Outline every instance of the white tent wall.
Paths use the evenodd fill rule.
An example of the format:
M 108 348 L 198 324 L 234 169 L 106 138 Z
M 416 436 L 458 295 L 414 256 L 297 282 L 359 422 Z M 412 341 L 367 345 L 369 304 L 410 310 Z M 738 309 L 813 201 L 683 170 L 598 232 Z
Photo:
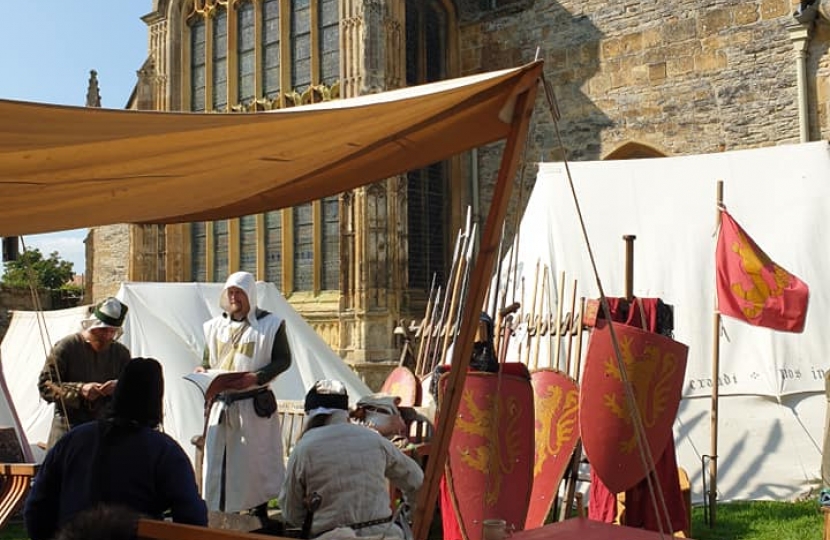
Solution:
M 0 346 L 3 376 L 6 381 L 11 399 L 36 461 L 40 461 L 44 453 L 37 447 L 37 443 L 47 441 L 53 415 L 53 407 L 40 399 L 37 387 L 38 378 L 48 352 L 52 345 L 63 337 L 80 329 L 80 321 L 86 317 L 89 309 L 88 306 L 53 311 L 41 312 L 14 311 L 9 326 Z
M 617 161 L 568 163 L 605 295 L 625 295 L 625 235 L 635 235 L 633 280 L 635 297 L 657 297 L 674 307 L 674 337 L 690 347 L 683 397 L 675 429 L 679 464 L 690 472 L 695 500 L 703 498 L 700 456 L 710 453 L 710 408 L 715 290 L 716 182 L 724 181 L 724 203 L 732 216 L 774 261 L 803 280 L 810 286 L 810 304 L 804 333 L 791 334 L 755 327 L 724 316 L 720 343 L 719 466 L 718 488 L 720 500 L 792 498 L 804 492 L 819 479 L 825 410 L 824 379 L 830 347 L 823 333 L 830 311 L 830 291 L 825 284 L 830 268 L 830 252 L 822 243 L 830 234 L 830 150 L 827 141 L 694 156 Z M 573 282 L 577 280 L 576 297 L 598 298 L 599 292 L 563 163 L 542 163 L 519 229 L 517 284 L 524 278 L 524 304 L 529 311 L 536 263 L 549 267 L 548 284 L 553 305 L 558 300 L 558 277 L 565 272 L 564 313 L 570 311 Z M 543 344 L 538 367 L 547 367 L 547 344 Z M 509 251 L 502 265 L 502 287 L 508 274 Z M 511 301 L 512 284 L 508 284 L 507 304 Z
M 153 357 L 162 362 L 165 379 L 165 407 L 164 430 L 179 442 L 192 458 L 194 453 L 191 437 L 203 431 L 203 399 L 198 386 L 182 378 L 200 364 L 204 347 L 202 323 L 221 312 L 217 304 L 223 284 L 213 283 L 122 283 L 117 295 L 129 308 L 121 341 L 130 348 L 133 357 Z M 258 306 L 285 318 L 292 355 L 292 367 L 271 383 L 278 400 L 302 401 L 309 387 L 318 379 L 335 378 L 345 383 L 352 403 L 372 391 L 327 345 L 288 303 L 272 283 L 258 282 L 257 287 Z M 26 434 L 31 442 L 46 441 L 52 416 L 52 407 L 40 399 L 37 390 L 37 379 L 44 362 L 45 354 L 38 329 L 36 313 L 30 312 L 14 312 L 11 325 L 2 343 L 3 371 L 7 378 L 11 396 L 21 418 Z M 51 343 L 80 329 L 80 321 L 86 317 L 87 307 L 42 313 Z

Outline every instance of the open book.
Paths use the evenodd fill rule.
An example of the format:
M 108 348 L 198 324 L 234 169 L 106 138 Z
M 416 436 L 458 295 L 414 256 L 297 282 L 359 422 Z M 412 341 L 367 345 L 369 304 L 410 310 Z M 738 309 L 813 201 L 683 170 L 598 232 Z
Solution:
M 206 403 L 209 403 L 217 394 L 222 392 L 228 388 L 230 384 L 234 383 L 246 375 L 246 372 L 234 372 L 218 369 L 212 369 L 202 372 L 195 372 L 187 374 L 183 378 L 196 384 L 202 392 Z

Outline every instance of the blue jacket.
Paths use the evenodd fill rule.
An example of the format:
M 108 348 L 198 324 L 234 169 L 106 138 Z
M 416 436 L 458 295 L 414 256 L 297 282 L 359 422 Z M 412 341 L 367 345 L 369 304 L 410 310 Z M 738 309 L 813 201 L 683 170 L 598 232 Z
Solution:
M 206 505 L 197 492 L 195 477 L 190 461 L 178 443 L 168 435 L 147 427 L 136 427 L 121 431 L 109 439 L 104 447 L 100 446 L 105 422 L 90 422 L 77 427 L 62 437 L 47 454 L 35 478 L 24 507 L 24 518 L 27 531 L 31 540 L 48 540 L 77 513 L 93 506 L 99 502 L 123 504 L 151 518 L 160 518 L 169 509 L 174 522 L 204 526 L 208 523 Z

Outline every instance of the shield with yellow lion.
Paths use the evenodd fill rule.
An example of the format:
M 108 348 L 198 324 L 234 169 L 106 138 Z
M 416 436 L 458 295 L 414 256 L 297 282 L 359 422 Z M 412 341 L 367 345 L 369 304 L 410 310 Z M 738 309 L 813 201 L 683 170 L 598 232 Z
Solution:
M 482 521 L 486 519 L 503 519 L 517 530 L 523 529 L 531 490 L 534 449 L 534 415 L 532 389 L 529 377 L 504 373 L 469 372 L 466 377 L 455 425 L 451 437 L 445 473 L 450 497 L 464 540 L 479 540 L 482 536 Z
M 531 380 L 534 393 L 535 425 L 535 459 L 532 490 L 524 529 L 538 528 L 544 524 L 579 437 L 578 420 L 579 388 L 575 380 L 559 370 L 549 369 L 540 369 L 531 373 Z
M 640 430 L 654 461 L 658 460 L 672 436 L 672 427 L 679 407 L 687 359 L 688 347 L 665 336 L 645 331 L 635 327 L 614 323 L 613 328 L 618 344 L 625 376 L 617 360 L 608 323 L 601 320 L 591 335 L 587 351 L 581 389 L 579 412 L 582 443 L 592 469 L 611 492 L 618 493 L 629 489 L 645 477 L 646 473 L 638 440 Z M 642 430 L 635 429 L 636 418 L 625 391 L 625 379 L 630 383 Z

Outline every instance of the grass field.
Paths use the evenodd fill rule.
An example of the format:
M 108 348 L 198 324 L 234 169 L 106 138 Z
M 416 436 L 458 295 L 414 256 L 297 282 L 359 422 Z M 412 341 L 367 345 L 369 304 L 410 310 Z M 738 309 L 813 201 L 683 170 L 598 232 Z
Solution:
M 818 505 L 814 499 L 795 503 L 781 502 L 743 502 L 718 505 L 716 527 L 713 529 L 706 525 L 702 508 L 694 508 L 692 516 L 692 538 L 699 540 L 822 540 L 823 517 Z M 20 519 L 15 519 L 0 532 L 0 540 L 28 540 Z
M 822 540 L 823 516 L 817 502 L 813 499 L 794 503 L 758 501 L 759 502 L 738 502 L 718 505 L 715 528 L 710 528 L 704 521 L 703 507 L 694 508 L 692 515 L 692 537 L 698 540 Z

